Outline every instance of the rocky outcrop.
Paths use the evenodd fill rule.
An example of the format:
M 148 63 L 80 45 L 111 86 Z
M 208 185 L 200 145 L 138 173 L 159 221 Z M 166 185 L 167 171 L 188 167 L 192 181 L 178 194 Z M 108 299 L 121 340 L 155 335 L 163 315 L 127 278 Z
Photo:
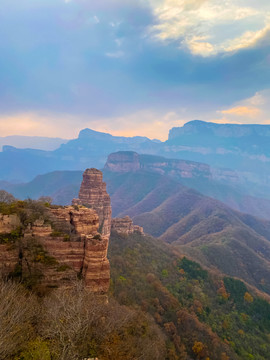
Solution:
M 129 234 L 138 233 L 142 235 L 144 235 L 143 228 L 137 225 L 134 225 L 132 219 L 128 216 L 123 217 L 125 218 L 114 218 L 112 219 L 111 230 L 116 232 L 120 234 L 129 235 Z
M 107 237 L 109 240 L 111 225 L 111 212 L 112 214 L 110 197 L 106 190 L 106 184 L 103 180 L 103 176 L 101 171 L 92 168 L 92 169 L 86 169 L 83 175 L 83 180 L 80 188 L 79 195 L 79 199 L 73 199 L 73 205 L 83 205 L 89 208 L 93 209 L 97 212 L 99 219 L 99 231 L 102 235 Z
M 107 258 L 108 240 L 108 236 L 98 233 L 99 223 L 99 218 L 96 211 L 90 208 L 69 206 L 64 208 L 52 209 L 54 227 L 59 231 L 64 233 L 64 240 L 59 238 L 41 238 L 42 243 L 49 253 L 55 257 L 59 262 L 63 262 L 74 269 L 77 273 L 82 275 L 87 288 L 94 292 L 106 293 L 109 287 L 110 271 L 109 262 Z M 61 245 L 59 246 L 60 241 Z
M 183 160 L 173 159 L 168 159 L 160 156 L 148 155 L 140 155 L 134 152 L 121 152 L 114 153 L 109 156 L 104 168 L 106 170 L 113 172 L 135 172 L 141 170 L 145 170 L 158 173 L 162 175 L 167 175 L 182 178 L 212 178 L 210 167 L 206 164 Z
M 15 271 L 19 272 L 18 276 L 24 278 L 31 278 L 41 282 L 44 288 L 50 288 L 62 286 L 69 286 L 78 276 L 83 278 L 86 287 L 93 292 L 102 294 L 108 292 L 110 277 L 110 269 L 107 257 L 108 241 L 108 237 L 98 232 L 99 224 L 99 219 L 97 213 L 94 209 L 87 208 L 80 206 L 66 206 L 68 207 L 48 208 L 46 215 L 46 221 L 42 218 L 36 220 L 23 229 L 21 238 L 14 241 L 9 237 L 4 237 L 17 225 L 23 226 L 20 222 L 15 221 L 16 217 L 12 215 L 8 222 L 5 216 L 5 232 L 2 236 L 5 243 L 0 244 L 0 272 L 6 276 Z
M 136 152 L 128 151 L 122 151 L 114 153 L 113 153 L 109 155 L 107 162 L 104 168 L 114 172 L 119 172 L 121 173 L 138 171 L 140 168 L 140 156 Z
M 0 234 L 7 233 L 9 233 L 17 228 L 21 224 L 20 221 L 19 217 L 15 214 L 7 215 L 0 214 Z
M 5 275 L 16 272 L 16 277 L 42 283 L 45 288 L 49 288 L 61 286 L 70 286 L 72 280 L 81 277 L 84 281 L 87 288 L 96 293 L 103 294 L 108 292 L 110 277 L 110 268 L 107 256 L 108 245 L 111 228 L 111 211 L 110 198 L 106 191 L 106 185 L 102 180 L 102 173 L 95 169 L 87 169 L 84 174 L 78 200 L 74 199 L 74 205 L 62 207 L 52 206 L 48 208 L 44 207 L 42 214 L 38 219 L 34 209 L 28 208 L 24 214 L 29 214 L 28 225 L 22 224 L 17 215 L 0 215 L 0 271 Z M 20 228 L 21 233 L 11 232 Z M 81 204 L 86 204 L 86 207 Z

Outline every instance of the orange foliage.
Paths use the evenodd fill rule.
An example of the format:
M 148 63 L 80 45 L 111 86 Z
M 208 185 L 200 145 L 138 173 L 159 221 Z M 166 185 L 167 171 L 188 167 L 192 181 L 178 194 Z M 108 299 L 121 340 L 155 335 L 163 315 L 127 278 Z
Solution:
M 205 348 L 205 347 L 203 343 L 198 341 L 195 341 L 193 346 L 192 349 L 195 354 L 196 354 L 199 359 L 203 357 L 204 356 Z
M 218 290 L 217 289 L 217 294 L 221 296 L 222 298 L 226 300 L 228 299 L 230 295 L 226 290 L 223 280 L 220 282 L 220 286 Z
M 249 303 L 252 303 L 253 302 L 253 298 L 252 295 L 247 292 L 246 292 L 244 296 L 244 300 Z

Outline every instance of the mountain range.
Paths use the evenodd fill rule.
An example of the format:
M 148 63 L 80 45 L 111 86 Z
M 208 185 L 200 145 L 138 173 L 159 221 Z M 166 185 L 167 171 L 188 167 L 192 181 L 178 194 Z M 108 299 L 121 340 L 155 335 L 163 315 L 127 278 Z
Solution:
M 182 127 L 170 129 L 168 140 L 163 142 L 156 140 L 151 140 L 145 137 L 121 137 L 86 129 L 82 130 L 77 138 L 61 144 L 59 148 L 50 151 L 35 149 L 20 149 L 6 145 L 0 153 L 0 180 L 15 182 L 31 181 L 35 176 L 58 170 L 83 170 L 87 167 L 103 168 L 109 153 L 120 151 L 133 151 L 143 154 L 149 154 L 163 156 L 168 158 L 188 160 L 208 164 L 214 177 L 225 183 L 245 187 L 255 196 L 264 197 L 269 190 L 269 182 L 270 172 L 268 164 L 270 160 L 270 147 L 269 143 L 270 125 L 250 125 L 216 124 L 195 120 L 187 123 Z M 260 185 L 260 189 L 254 189 L 255 184 Z
M 14 135 L 12 136 L 0 137 L 0 148 L 2 151 L 2 147 L 7 145 L 22 149 L 29 148 L 33 149 L 46 150 L 50 151 L 59 148 L 61 144 L 68 142 L 68 139 L 56 138 L 47 137 L 33 136 L 22 136 Z

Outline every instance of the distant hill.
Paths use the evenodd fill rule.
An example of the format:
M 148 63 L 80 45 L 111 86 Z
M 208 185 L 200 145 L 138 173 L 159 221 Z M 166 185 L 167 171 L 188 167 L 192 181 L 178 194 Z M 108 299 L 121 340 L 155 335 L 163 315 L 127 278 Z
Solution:
M 69 141 L 68 139 L 56 138 L 47 137 L 33 136 L 24 136 L 14 135 L 12 136 L 0 137 L 0 152 L 2 149 L 2 147 L 6 145 L 11 146 L 22 149 L 28 148 L 42 150 L 54 150 L 60 147 L 60 145 L 65 143 Z
M 33 149 L 19 149 L 12 146 L 4 146 L 2 152 L 0 152 L 0 180 L 15 182 L 22 182 L 31 181 L 35 176 L 54 171 L 65 170 L 83 170 L 88 167 L 103 168 L 108 155 L 113 152 L 123 150 L 131 150 L 149 153 L 156 153 L 160 145 L 160 142 L 143 137 L 117 137 L 109 134 L 98 132 L 88 129 L 83 129 L 80 133 L 78 138 L 61 145 L 58 149 L 52 151 L 48 151 Z
M 0 189 L 3 189 L 13 194 L 16 198 L 21 199 L 25 199 L 29 198 L 33 199 L 37 199 L 42 196 L 50 196 L 56 204 L 63 205 L 71 204 L 72 199 L 77 196 L 82 177 L 82 171 L 57 171 L 37 176 L 31 181 L 27 183 L 17 184 L 13 184 L 6 182 L 0 182 Z

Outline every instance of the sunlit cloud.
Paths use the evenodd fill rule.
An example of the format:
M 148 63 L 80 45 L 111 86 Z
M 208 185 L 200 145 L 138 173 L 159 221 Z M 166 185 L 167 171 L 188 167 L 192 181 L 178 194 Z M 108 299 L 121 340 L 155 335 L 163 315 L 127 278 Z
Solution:
M 116 117 L 112 117 L 92 118 L 86 115 L 81 115 L 75 116 L 65 114 L 45 113 L 26 113 L 14 114 L 0 117 L 0 130 L 1 136 L 17 135 L 38 136 L 58 137 L 65 138 L 76 138 L 80 130 L 87 128 L 97 131 L 109 133 L 116 136 L 144 136 L 157 139 L 166 140 L 170 129 L 175 126 L 182 126 L 187 120 L 182 117 L 175 112 L 169 112 L 161 114 L 151 110 L 143 110 L 128 115 Z
M 1 136 L 17 135 L 34 136 L 61 137 L 70 138 L 74 137 L 75 133 L 81 129 L 82 123 L 80 124 L 78 121 L 78 128 L 77 125 L 77 119 L 76 117 L 64 114 L 62 115 L 47 113 L 25 112 L 27 113 L 20 113 L 5 115 L 0 116 L 0 132 Z
M 258 116 L 261 112 L 262 111 L 258 108 L 245 106 L 237 106 L 226 110 L 222 110 L 221 113 L 224 114 L 230 114 L 240 116 L 254 117 Z
M 246 1 L 245 7 L 240 0 L 229 0 L 225 1 L 215 0 L 163 0 L 158 2 L 155 0 L 150 0 L 157 23 L 153 25 L 149 28 L 150 34 L 156 39 L 163 41 L 177 41 L 180 47 L 186 48 L 193 54 L 205 57 L 219 54 L 220 53 L 231 53 L 241 49 L 252 47 L 267 36 L 270 30 L 270 4 L 265 3 L 263 4 Z
M 108 132 L 116 136 L 144 136 L 153 139 L 167 140 L 169 131 L 173 127 L 178 126 L 182 126 L 187 120 L 181 115 L 173 111 L 161 114 L 151 110 L 143 110 L 135 113 L 123 116 L 111 118 L 107 118 L 93 119 L 86 123 L 87 126 L 95 130 L 103 132 Z
M 232 106 L 227 109 L 217 110 L 215 115 L 211 118 L 210 114 L 210 121 L 218 123 L 229 123 L 248 124 L 252 123 L 257 124 L 269 124 L 270 103 L 268 99 L 270 98 L 270 88 L 256 93 L 251 97 L 232 104 Z

